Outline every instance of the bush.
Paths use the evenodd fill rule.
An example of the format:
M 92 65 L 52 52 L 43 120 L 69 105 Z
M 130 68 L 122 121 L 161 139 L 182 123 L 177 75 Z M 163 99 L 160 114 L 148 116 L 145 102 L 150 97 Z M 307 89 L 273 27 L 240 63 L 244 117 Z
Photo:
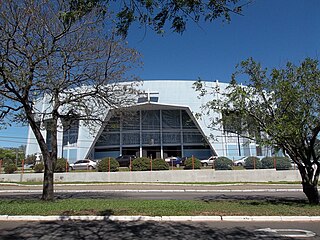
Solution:
M 274 167 L 274 158 L 272 157 L 265 157 L 261 160 L 262 166 L 262 168 L 265 169 L 273 169 Z
M 276 170 L 287 170 L 291 169 L 292 165 L 291 167 L 291 162 L 289 158 L 285 157 L 276 157 Z
M 16 165 L 12 163 L 7 163 L 9 164 L 5 164 L 4 168 L 4 172 L 7 174 L 11 174 L 15 172 L 17 170 L 17 166 Z
M 141 158 L 137 158 L 132 161 L 132 171 L 145 171 L 150 170 L 150 159 L 145 157 L 139 157 Z
M 262 167 L 267 169 L 274 168 L 274 163 L 276 163 L 276 170 L 287 170 L 291 169 L 292 166 L 291 165 L 290 159 L 286 157 L 266 157 L 261 160 L 262 163 Z
M 107 157 L 99 161 L 97 165 L 97 171 L 100 172 L 108 172 L 109 170 L 109 158 L 110 160 L 110 171 L 113 172 L 119 171 L 119 163 L 115 158 L 111 158 Z
M 215 169 L 218 170 L 231 170 L 233 165 L 233 164 L 232 160 L 226 157 L 219 157 L 215 160 L 214 165 Z
M 33 168 L 34 172 L 39 173 L 43 172 L 44 168 L 44 164 L 43 163 L 39 163 L 35 165 L 34 166 Z
M 245 168 L 248 169 L 260 169 L 262 166 L 261 160 L 257 157 L 249 157 L 245 159 Z
M 66 159 L 62 158 L 58 158 L 56 162 L 55 171 L 56 172 L 66 172 L 66 166 L 67 164 L 67 169 L 69 168 L 69 164 L 68 164 Z
M 152 162 L 152 170 L 169 170 L 169 166 L 167 162 L 165 162 L 165 160 L 158 158 L 159 159 L 154 159 Z
M 185 165 L 184 169 L 200 169 L 201 167 L 201 163 L 199 159 L 195 158 L 194 159 L 194 168 L 193 167 L 193 163 L 192 158 L 188 158 L 187 160 L 186 158 L 184 165 L 185 163 Z

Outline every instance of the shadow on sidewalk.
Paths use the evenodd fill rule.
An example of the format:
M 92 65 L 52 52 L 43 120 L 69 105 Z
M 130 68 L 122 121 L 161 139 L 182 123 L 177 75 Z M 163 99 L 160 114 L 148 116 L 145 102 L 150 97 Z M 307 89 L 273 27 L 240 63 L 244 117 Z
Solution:
M 130 222 L 107 221 L 67 221 L 45 222 L 32 222 L 10 230 L 5 230 L 0 233 L 0 239 L 5 240 L 44 239 L 75 239 L 84 240 L 88 239 L 92 240 L 99 239 L 145 239 L 149 240 L 172 239 L 212 239 L 219 240 L 230 239 L 241 240 L 262 239 L 266 240 L 277 239 L 289 239 L 291 238 L 278 237 L 271 235 L 260 234 L 249 229 L 240 227 L 226 228 L 212 228 L 205 223 L 169 222 L 154 222 L 150 221 L 144 222 L 138 221 Z

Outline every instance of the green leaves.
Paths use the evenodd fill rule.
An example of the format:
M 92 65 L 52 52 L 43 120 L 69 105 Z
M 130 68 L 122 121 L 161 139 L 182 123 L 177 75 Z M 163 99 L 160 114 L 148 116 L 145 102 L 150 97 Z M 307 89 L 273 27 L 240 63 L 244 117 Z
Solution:
M 320 130 L 320 73 L 318 60 L 307 58 L 298 66 L 292 63 L 288 62 L 284 68 L 276 69 L 269 71 L 251 58 L 241 62 L 237 67 L 237 71 L 233 74 L 231 83 L 225 92 L 221 93 L 220 100 L 215 101 L 215 106 L 210 102 L 204 106 L 204 111 L 209 114 L 214 111 L 222 113 L 223 119 L 212 121 L 212 126 L 222 124 L 225 131 L 240 134 L 242 137 L 254 139 L 256 143 L 282 149 L 298 166 L 304 183 L 317 186 L 320 171 L 318 139 Z M 196 90 L 201 91 L 201 95 L 215 93 L 206 92 L 198 82 Z M 246 86 L 239 85 L 237 82 L 245 82 Z
M 117 26 L 118 32 L 121 36 L 126 37 L 129 29 L 132 23 L 136 22 L 140 23 L 140 25 L 152 28 L 156 32 L 160 34 L 164 34 L 166 25 L 169 25 L 171 29 L 175 32 L 182 34 L 186 29 L 188 21 L 199 22 L 202 18 L 206 21 L 212 21 L 221 18 L 229 22 L 231 19 L 231 14 L 240 14 L 242 11 L 242 5 L 238 2 L 243 2 L 247 4 L 251 1 L 229 0 L 209 0 L 205 1 L 193 0 L 167 0 L 163 1 L 157 0 L 133 0 L 111 1 L 106 0 L 100 2 L 105 2 L 109 4 L 109 9 L 117 9 L 121 5 L 121 10 L 116 14 L 117 18 L 115 21 Z

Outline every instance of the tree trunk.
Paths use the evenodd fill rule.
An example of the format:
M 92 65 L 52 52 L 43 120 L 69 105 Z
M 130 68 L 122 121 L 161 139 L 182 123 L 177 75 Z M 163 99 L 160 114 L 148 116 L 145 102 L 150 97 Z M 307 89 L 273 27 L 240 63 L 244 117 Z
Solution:
M 318 190 L 317 185 L 315 185 L 303 182 L 302 184 L 303 188 L 303 192 L 304 192 L 308 199 L 310 204 L 316 205 L 319 204 L 319 194 Z
M 53 177 L 54 175 L 52 171 L 50 172 L 46 170 L 45 169 L 43 184 L 43 188 L 42 197 L 41 199 L 46 201 L 55 199 L 54 198 L 54 192 L 53 181 Z
M 50 153 L 49 156 L 43 156 L 44 164 L 45 165 L 44 172 L 43 187 L 42 198 L 40 199 L 48 201 L 49 200 L 53 200 L 54 198 L 54 174 L 53 161 L 50 156 Z

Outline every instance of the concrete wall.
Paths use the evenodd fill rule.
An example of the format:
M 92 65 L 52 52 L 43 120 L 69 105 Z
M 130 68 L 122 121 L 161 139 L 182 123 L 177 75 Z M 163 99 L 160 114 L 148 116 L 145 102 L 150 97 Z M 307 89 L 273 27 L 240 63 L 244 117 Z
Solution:
M 213 170 L 208 169 L 204 170 L 180 170 L 138 172 L 80 172 L 58 173 L 54 174 L 55 182 L 264 182 L 295 181 L 301 181 L 300 173 L 296 170 L 278 171 L 274 169 L 252 170 L 228 170 L 230 171 L 221 170 L 217 171 Z M 41 182 L 43 179 L 43 173 L 26 173 L 24 174 L 0 174 L 0 182 Z

